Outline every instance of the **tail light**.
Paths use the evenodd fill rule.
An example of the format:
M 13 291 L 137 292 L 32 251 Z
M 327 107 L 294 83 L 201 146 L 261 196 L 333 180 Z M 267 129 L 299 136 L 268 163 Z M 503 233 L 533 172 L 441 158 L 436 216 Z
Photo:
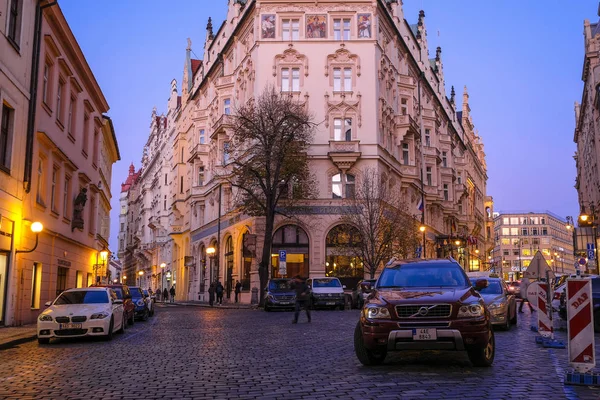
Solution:
M 554 293 L 554 300 L 560 300 L 561 294 L 561 293 L 557 291 L 555 292 Z

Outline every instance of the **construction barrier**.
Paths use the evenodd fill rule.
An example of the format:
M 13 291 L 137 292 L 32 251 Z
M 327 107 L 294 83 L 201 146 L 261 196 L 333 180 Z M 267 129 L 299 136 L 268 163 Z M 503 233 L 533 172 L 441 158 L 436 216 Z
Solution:
M 574 369 L 580 373 L 585 373 L 595 367 L 595 348 L 593 318 L 593 309 L 591 289 L 591 279 L 582 278 L 580 279 L 567 279 L 567 285 L 566 296 L 567 302 L 568 356 L 569 362 Z
M 548 283 L 537 283 L 537 306 L 538 314 L 538 333 L 545 337 L 553 337 L 553 325 L 551 313 L 552 313 L 552 308 L 551 304 L 548 304 Z

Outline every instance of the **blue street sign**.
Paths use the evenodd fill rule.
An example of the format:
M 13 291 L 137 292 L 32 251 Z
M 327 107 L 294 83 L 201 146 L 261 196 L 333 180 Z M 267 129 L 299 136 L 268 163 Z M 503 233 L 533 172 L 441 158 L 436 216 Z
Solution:
M 587 251 L 588 259 L 590 260 L 594 260 L 595 258 L 594 250 L 592 249 L 588 249 Z
M 415 258 L 420 258 L 421 256 L 422 250 L 422 246 L 420 246 L 416 248 L 415 253 Z
M 587 243 L 587 250 L 594 250 L 594 246 L 595 247 L 593 243 Z
M 286 261 L 287 251 L 285 250 L 279 250 L 279 261 L 284 262 Z

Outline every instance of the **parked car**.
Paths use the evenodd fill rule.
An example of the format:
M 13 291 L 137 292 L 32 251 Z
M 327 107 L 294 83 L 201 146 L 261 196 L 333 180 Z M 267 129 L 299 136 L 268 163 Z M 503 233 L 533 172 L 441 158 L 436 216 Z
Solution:
M 594 332 L 600 332 L 600 276 L 591 277 L 592 283 L 592 296 L 593 314 Z M 566 287 L 561 295 L 559 309 L 559 314 L 562 319 L 567 319 L 566 298 Z
M 558 279 L 556 281 L 554 286 L 554 290 L 552 302 L 553 310 L 559 310 L 561 303 L 561 295 L 566 292 L 566 280 L 569 278 L 576 278 L 578 277 L 575 273 L 570 275 L 563 275 Z M 579 277 L 593 277 L 597 275 L 593 275 L 582 273 Z
M 150 315 L 150 309 L 149 311 L 148 303 L 145 298 L 141 288 L 136 286 L 129 287 L 129 289 L 132 297 L 132 301 L 135 307 L 134 312 L 135 318 L 143 321 L 147 321 Z
M 351 296 L 352 297 L 351 304 L 352 308 L 362 308 L 364 301 L 369 294 L 370 290 L 366 287 L 375 285 L 376 279 L 370 279 L 368 280 L 363 280 L 359 281 L 355 288 L 353 290 Z M 365 285 L 367 283 L 370 285 Z
M 131 294 L 128 286 L 123 284 L 110 284 L 106 285 L 94 285 L 94 287 L 107 287 L 114 290 L 116 294 L 119 299 L 123 300 L 124 319 L 128 322 L 129 325 L 133 325 L 135 321 L 135 304 L 133 303 Z
M 501 278 L 487 277 L 488 285 L 486 288 L 479 290 L 480 295 L 482 296 L 486 305 L 490 312 L 491 321 L 492 325 L 498 326 L 505 330 L 510 330 L 511 325 L 517 325 L 517 309 L 516 296 L 508 292 L 508 289 L 504 281 Z M 473 286 L 477 285 L 477 280 L 482 278 L 471 278 L 471 282 Z
M 295 309 L 296 293 L 291 287 L 292 280 L 283 278 L 279 279 L 270 279 L 266 288 L 265 304 L 264 309 L 266 311 L 270 311 L 274 309 Z
M 520 281 L 514 281 L 507 283 L 507 288 L 509 293 L 514 295 L 518 298 L 520 298 Z
M 371 293 L 367 298 L 354 333 L 354 345 L 355 353 L 360 362 L 365 365 L 381 364 L 385 359 L 388 351 L 413 350 L 448 350 L 467 351 L 469 358 L 474 365 L 480 367 L 492 366 L 495 354 L 495 339 L 491 324 L 490 313 L 478 291 L 488 287 L 487 279 L 477 279 L 475 287 L 471 286 L 469 279 L 460 265 L 453 259 L 422 260 L 401 260 L 390 263 L 384 268 Z
M 155 306 L 154 308 L 155 301 L 155 297 L 153 293 L 149 290 L 144 289 L 142 292 L 144 296 L 144 297 L 148 304 L 148 308 L 150 312 L 150 316 L 154 316 Z
M 311 290 L 311 304 L 313 308 L 323 307 L 335 309 L 336 308 L 343 310 L 345 307 L 345 296 L 344 292 L 345 286 L 343 286 L 338 278 L 334 277 L 319 277 L 315 278 L 310 278 L 306 281 Z
M 101 336 L 108 340 L 112 340 L 114 332 L 122 333 L 125 328 L 125 324 L 123 308 L 123 301 L 117 297 L 116 293 L 111 289 L 103 287 L 90 287 L 86 288 L 70 289 L 64 291 L 52 302 L 46 302 L 47 308 L 39 316 L 37 320 L 37 335 L 39 344 L 48 344 L 51 338 L 58 338 L 92 336 Z

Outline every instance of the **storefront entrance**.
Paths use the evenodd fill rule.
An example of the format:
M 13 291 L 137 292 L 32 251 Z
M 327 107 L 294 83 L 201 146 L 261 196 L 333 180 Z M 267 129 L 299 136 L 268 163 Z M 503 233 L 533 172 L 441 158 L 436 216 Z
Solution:
M 272 269 L 271 278 L 293 277 L 297 275 L 304 277 L 309 277 L 309 241 L 306 232 L 298 226 L 294 225 L 285 225 L 277 230 L 273 236 L 272 253 Z M 287 254 L 286 259 L 286 274 L 280 274 L 279 266 L 279 250 L 286 250 Z

